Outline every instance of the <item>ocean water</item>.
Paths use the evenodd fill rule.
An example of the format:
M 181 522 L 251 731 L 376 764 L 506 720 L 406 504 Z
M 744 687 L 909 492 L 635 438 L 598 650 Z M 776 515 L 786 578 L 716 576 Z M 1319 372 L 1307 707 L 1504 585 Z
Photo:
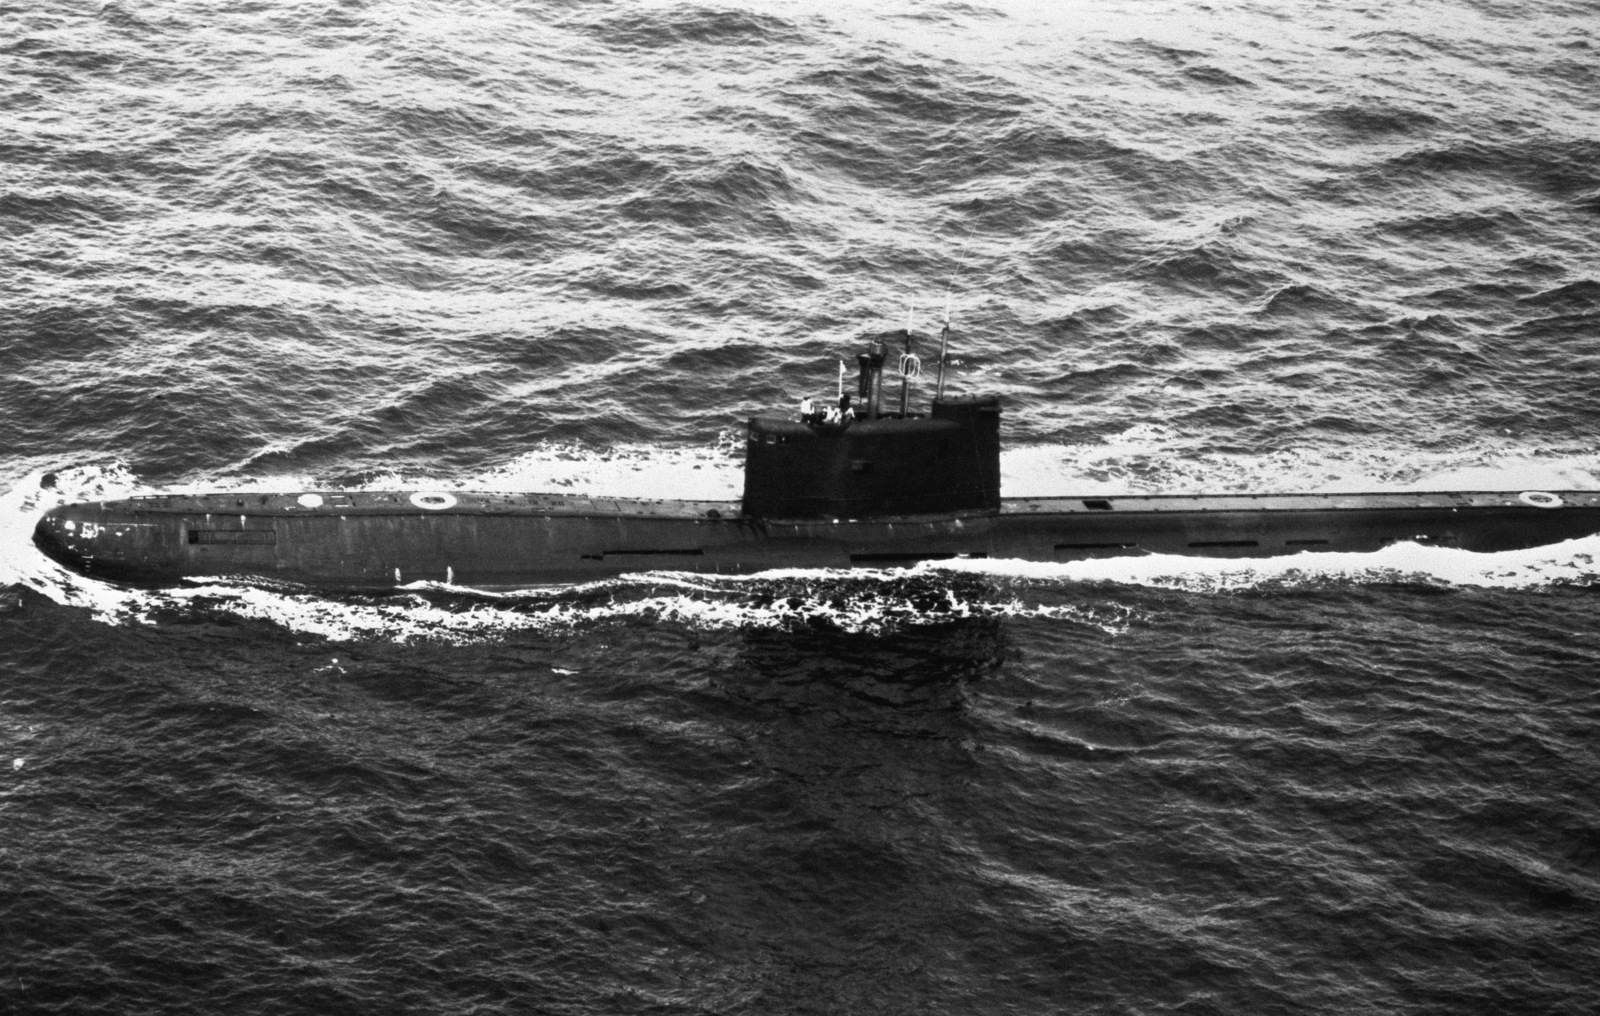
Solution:
M 30 545 L 37 516 L 58 503 L 149 491 L 401 487 L 737 497 L 743 421 L 828 392 L 865 337 L 912 323 L 925 353 L 950 314 L 954 392 L 1003 395 L 1006 493 L 1600 488 L 1600 9 L 1589 3 L 1428 0 L 1399 8 L 1325 3 L 750 2 L 19 2 L 0 7 L 0 589 L 0 804 L 0 1011 L 22 1013 L 1592 1013 L 1600 994 L 1600 537 L 1494 556 L 1414 546 L 1248 562 L 1153 557 L 1052 566 L 1002 562 L 722 578 L 663 573 L 498 595 L 424 584 L 376 597 L 220 582 L 134 591 L 64 573 Z

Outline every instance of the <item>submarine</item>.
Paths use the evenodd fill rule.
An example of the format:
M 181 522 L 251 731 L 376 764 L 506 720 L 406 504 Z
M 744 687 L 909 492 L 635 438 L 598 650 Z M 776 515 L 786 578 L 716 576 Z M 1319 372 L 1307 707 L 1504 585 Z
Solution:
M 313 491 L 277 494 L 163 494 L 67 505 L 48 511 L 35 526 L 34 543 L 52 558 L 83 574 L 129 584 L 166 586 L 188 580 L 239 578 L 354 590 L 384 590 L 422 581 L 489 590 L 581 582 L 646 571 L 747 574 L 777 569 L 890 568 L 958 558 L 1059 562 L 1142 554 L 1253 558 L 1309 552 L 1370 552 L 1400 542 L 1491 552 L 1547 545 L 1600 532 L 1600 491 L 1002 497 L 1000 486 L 1000 398 L 944 395 L 949 329 L 948 312 L 939 343 L 937 383 L 926 412 L 910 412 L 909 394 L 922 369 L 908 327 L 898 356 L 899 404 L 886 397 L 891 347 L 899 332 L 876 338 L 859 356 L 854 398 L 846 392 L 842 362 L 837 405 L 803 399 L 798 415 L 749 419 L 742 499 L 733 502 L 454 491 Z

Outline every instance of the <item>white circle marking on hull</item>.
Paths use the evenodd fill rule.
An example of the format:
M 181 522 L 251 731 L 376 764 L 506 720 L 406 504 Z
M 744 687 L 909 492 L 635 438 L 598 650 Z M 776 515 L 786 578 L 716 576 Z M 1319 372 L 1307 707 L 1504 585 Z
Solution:
M 1557 494 L 1541 491 L 1525 491 L 1519 494 L 1519 499 L 1522 503 L 1539 508 L 1558 508 L 1563 506 L 1564 502 Z
M 441 492 L 417 492 L 410 495 L 410 503 L 417 507 L 435 511 L 448 509 L 453 507 L 457 504 L 457 500 L 452 494 Z

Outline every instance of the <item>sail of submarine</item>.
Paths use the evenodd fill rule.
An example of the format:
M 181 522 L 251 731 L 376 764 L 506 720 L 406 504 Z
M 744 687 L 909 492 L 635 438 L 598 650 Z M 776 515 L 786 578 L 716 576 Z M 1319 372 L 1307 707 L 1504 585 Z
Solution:
M 1168 554 L 1247 558 L 1306 552 L 1370 552 L 1401 541 L 1487 552 L 1547 545 L 1600 532 L 1600 491 L 1001 497 L 998 396 L 945 397 L 949 315 L 940 342 L 938 382 L 927 414 L 908 411 L 910 383 L 921 372 L 908 327 L 899 361 L 899 409 L 884 409 L 888 343 L 876 340 L 860 355 L 856 405 L 841 389 L 838 405 L 819 412 L 807 398 L 798 417 L 749 420 L 743 498 L 737 502 L 607 498 L 544 494 L 402 492 L 158 495 L 69 505 L 50 510 L 37 524 L 34 541 L 46 553 L 74 570 L 115 581 L 166 586 L 186 579 L 245 577 L 351 589 L 383 589 L 425 580 L 489 590 L 574 582 L 654 570 L 747 574 L 781 568 L 893 567 L 956 557 L 1058 562 L 1124 555 Z

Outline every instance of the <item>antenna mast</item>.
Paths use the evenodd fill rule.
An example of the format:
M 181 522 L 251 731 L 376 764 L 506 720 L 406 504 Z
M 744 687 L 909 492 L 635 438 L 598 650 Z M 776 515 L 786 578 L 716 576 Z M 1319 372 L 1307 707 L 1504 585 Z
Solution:
M 936 403 L 942 400 L 944 387 L 954 281 L 955 282 L 962 268 L 958 258 L 971 238 L 972 227 L 970 221 L 961 246 L 956 253 L 957 263 L 953 269 L 947 288 L 943 327 L 941 331 L 937 379 L 934 401 Z
M 903 420 L 908 414 L 910 381 L 914 370 L 920 370 L 912 350 L 913 337 L 912 329 L 915 310 L 913 306 L 908 308 L 903 351 L 898 364 L 902 380 L 902 387 L 900 397 L 900 416 Z
M 943 326 L 941 332 L 937 380 L 934 401 L 936 403 L 942 400 L 943 393 L 950 326 L 951 294 L 947 289 L 947 300 L 945 309 Z M 950 285 L 953 287 L 953 277 Z

